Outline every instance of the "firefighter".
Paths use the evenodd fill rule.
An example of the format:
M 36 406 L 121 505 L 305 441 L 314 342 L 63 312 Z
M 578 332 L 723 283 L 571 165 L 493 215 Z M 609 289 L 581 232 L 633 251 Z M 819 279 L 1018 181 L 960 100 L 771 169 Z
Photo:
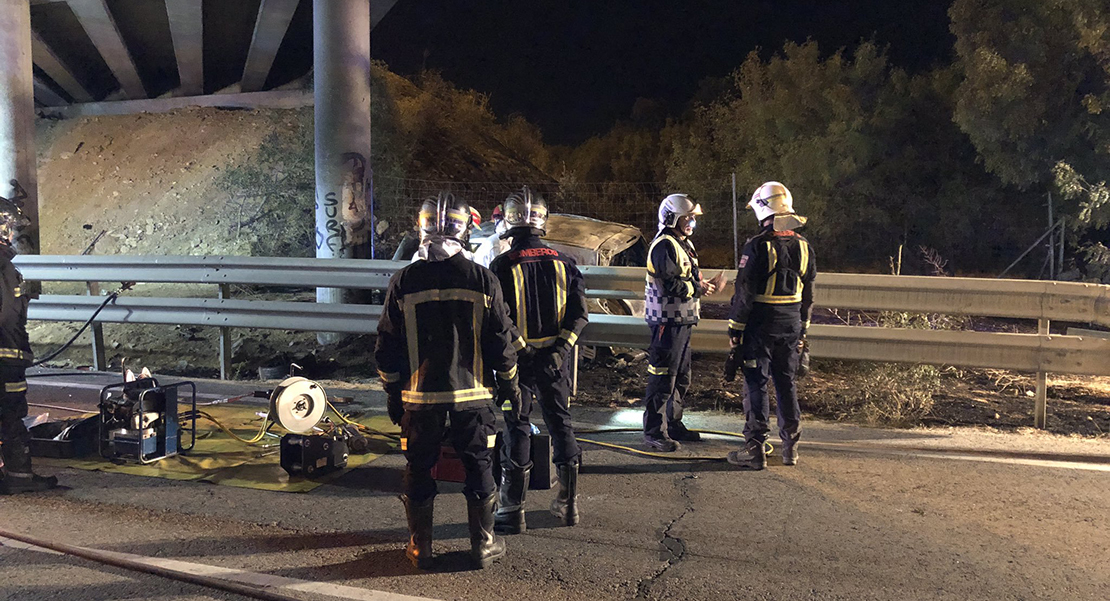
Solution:
M 515 534 L 526 530 L 524 504 L 532 464 L 530 458 L 532 428 L 529 417 L 534 404 L 538 405 L 551 437 L 559 489 L 550 511 L 566 526 L 578 524 L 577 482 L 580 451 L 571 422 L 569 406 L 572 348 L 588 320 L 584 280 L 573 259 L 543 243 L 548 213 L 544 200 L 526 187 L 508 197 L 504 204 L 504 220 L 509 230 L 502 236 L 511 240 L 510 250 L 494 259 L 491 268 L 500 281 L 511 317 L 525 345 L 520 362 L 521 409 L 518 414 L 506 411 L 499 506 L 494 524 L 499 532 Z
M 699 441 L 700 435 L 689 430 L 682 422 L 684 398 L 691 382 L 691 362 L 690 337 L 692 328 L 699 320 L 701 297 L 714 292 L 724 284 L 723 272 L 708 282 L 702 279 L 696 252 L 690 238 L 696 227 L 696 218 L 702 214 L 702 208 L 685 194 L 672 194 L 663 199 L 658 212 L 658 232 L 648 251 L 645 316 L 652 335 L 649 351 L 648 380 L 643 421 L 645 446 L 655 450 L 671 453 L 679 448 L 679 441 Z
M 492 473 L 492 451 L 495 436 L 494 395 L 513 411 L 521 406 L 512 326 L 497 279 L 489 270 L 470 261 L 462 252 L 467 244 L 472 217 L 467 203 L 446 192 L 425 201 L 418 216 L 422 240 L 415 261 L 395 274 L 388 287 L 378 329 L 375 356 L 385 391 L 390 419 L 402 427 L 401 445 L 408 462 L 402 499 L 406 509 L 410 534 L 406 555 L 415 566 L 426 570 L 432 563 L 433 500 L 438 490 L 430 472 L 439 458 L 441 443 L 446 435 L 458 453 L 466 471 L 464 493 L 467 503 L 472 559 L 482 569 L 505 554 L 504 541 L 495 535 L 493 519 L 496 488 Z
M 763 470 L 766 464 L 765 443 L 769 429 L 768 383 L 773 380 L 777 398 L 777 418 L 782 445 L 782 464 L 790 467 L 797 464 L 800 418 L 795 379 L 800 357 L 811 315 L 816 267 L 815 254 L 806 239 L 793 230 L 806 224 L 806 218 L 794 214 L 792 195 L 782 183 L 766 182 L 756 190 L 749 203 L 762 230 L 746 242 L 740 258 L 729 320 L 730 344 L 738 353 L 745 384 L 745 448 L 728 453 L 728 462 L 746 470 Z
M 22 419 L 28 415 L 26 371 L 34 358 L 26 329 L 28 298 L 24 293 L 22 277 L 11 261 L 16 256 L 12 243 L 18 221 L 23 218 L 17 202 L 0 197 L 0 383 L 4 387 L 0 394 L 0 444 L 2 444 L 3 476 L 0 480 L 0 492 L 7 494 L 43 491 L 57 486 L 56 476 L 42 477 L 32 472 L 30 446 L 30 435 Z
M 504 218 L 502 205 L 498 205 L 492 212 L 491 219 L 495 225 L 493 234 L 486 238 L 478 247 L 474 254 L 474 261 L 488 268 L 492 263 L 493 259 L 508 250 L 510 244 L 503 235 L 508 231 L 509 227 Z

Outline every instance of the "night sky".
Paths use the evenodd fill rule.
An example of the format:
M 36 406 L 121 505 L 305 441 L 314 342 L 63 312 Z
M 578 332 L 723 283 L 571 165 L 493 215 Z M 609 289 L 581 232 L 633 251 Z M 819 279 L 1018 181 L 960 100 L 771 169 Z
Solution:
M 541 127 L 550 143 L 577 143 L 609 129 L 619 119 L 627 119 L 637 97 L 663 100 L 672 114 L 679 114 L 703 78 L 724 76 L 740 65 L 749 52 L 759 47 L 766 56 L 778 50 L 786 40 L 801 42 L 812 38 L 827 52 L 868 39 L 888 47 L 892 62 L 913 72 L 950 61 L 952 42 L 947 18 L 948 0 L 400 0 L 372 34 L 372 55 L 400 74 L 410 75 L 425 67 L 441 71 L 450 82 L 490 94 L 492 106 L 500 117 L 518 112 Z

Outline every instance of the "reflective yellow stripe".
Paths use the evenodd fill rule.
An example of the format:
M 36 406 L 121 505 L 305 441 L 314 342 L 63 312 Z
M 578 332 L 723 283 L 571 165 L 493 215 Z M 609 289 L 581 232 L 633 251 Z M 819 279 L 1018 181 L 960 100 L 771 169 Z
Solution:
M 487 436 L 487 448 L 493 448 L 495 447 L 496 439 L 496 434 L 492 434 Z
M 777 280 L 777 276 L 774 272 L 777 265 L 777 252 L 771 242 L 766 242 L 768 257 L 768 271 L 771 275 L 768 279 L 764 295 L 766 296 L 770 296 L 774 294 L 775 287 Z
M 517 376 L 518 372 L 518 368 L 515 364 L 511 369 L 505 372 L 497 372 L 497 376 L 502 379 L 506 380 L 510 380 Z
M 803 329 L 805 330 L 809 328 L 811 324 L 811 321 L 808 320 L 803 323 Z
M 518 336 L 512 343 L 513 348 L 518 351 L 523 350 L 526 346 L 526 344 L 522 337 Z
M 805 275 L 808 265 L 809 253 L 809 249 L 808 242 L 804 240 L 800 240 L 801 258 L 801 263 L 800 274 Z
M 400 440 L 401 451 L 407 451 L 408 444 L 408 440 L 407 437 L 402 437 Z
M 554 261 L 556 276 L 555 303 L 558 323 L 562 323 L 564 317 L 568 294 L 567 289 L 567 277 L 565 264 L 561 261 Z
M 402 391 L 402 402 L 413 404 L 436 404 L 457 403 L 482 400 L 488 400 L 493 398 L 492 389 L 482 387 L 478 388 L 453 391 L 422 392 L 418 391 Z
M 13 291 L 16 298 L 18 298 L 22 296 L 22 289 L 20 286 L 16 286 Z
M 573 346 L 576 342 L 578 338 L 578 334 L 573 332 L 569 330 L 564 329 L 560 331 L 559 337 L 567 341 L 568 344 Z
M 527 339 L 527 344 L 536 348 L 547 348 L 553 346 L 559 338 L 559 336 L 547 336 L 547 337 L 531 339 Z
M 669 375 L 669 367 L 656 367 L 649 364 L 647 370 L 649 374 L 654 375 Z
M 691 297 L 695 295 L 695 287 L 693 283 L 689 281 L 685 281 L 687 282 L 684 282 L 688 288 L 686 296 L 690 296 Z
M 525 290 L 522 266 L 518 264 L 512 267 L 512 271 L 516 300 L 516 324 L 519 331 L 526 341 L 528 339 L 527 324 L 527 318 L 525 296 Z
M 389 373 L 378 370 L 379 375 L 383 382 L 388 383 L 395 383 L 401 380 L 401 373 Z
M 675 250 L 677 263 L 680 268 L 680 272 L 679 277 L 686 278 L 691 276 L 693 260 L 674 237 L 667 235 L 656 237 L 648 248 L 647 272 L 648 276 L 656 276 L 656 271 L 651 259 L 652 254 L 656 245 L 662 241 L 666 240 L 671 243 Z
M 18 349 L 0 348 L 0 358 L 17 359 L 22 360 L 31 358 L 31 354 Z
M 801 303 L 801 294 L 800 292 L 793 295 L 786 295 L 782 296 L 772 295 L 756 295 L 754 299 L 755 302 L 767 304 L 786 304 Z
M 450 217 L 457 219 L 461 221 L 467 221 L 470 219 L 471 215 L 468 213 L 452 209 L 447 211 L 446 214 L 449 218 Z
M 502 402 L 501 407 L 500 407 L 502 411 L 511 411 L 512 409 L 512 405 L 510 401 L 506 400 Z
M 27 381 L 18 381 L 20 382 L 5 383 L 5 392 L 9 393 L 13 393 L 24 392 L 27 390 Z
M 739 322 L 729 319 L 729 328 L 731 329 L 743 331 L 746 327 L 746 323 Z

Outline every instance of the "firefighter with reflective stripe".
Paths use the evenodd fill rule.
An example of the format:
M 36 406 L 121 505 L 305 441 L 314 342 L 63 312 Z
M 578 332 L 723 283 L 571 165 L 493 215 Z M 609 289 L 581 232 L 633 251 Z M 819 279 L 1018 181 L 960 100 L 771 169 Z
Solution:
M 649 351 L 648 380 L 643 421 L 645 445 L 657 451 L 672 452 L 679 448 L 677 441 L 698 441 L 701 437 L 687 428 L 682 421 L 684 399 L 691 380 L 690 334 L 700 317 L 700 297 L 715 292 L 724 283 L 723 273 L 708 281 L 702 279 L 696 252 L 690 238 L 696 227 L 696 217 L 702 215 L 701 207 L 684 194 L 671 194 L 662 201 L 658 214 L 659 230 L 648 251 L 645 299 L 645 317 L 652 335 Z
M 26 328 L 28 302 L 21 275 L 12 262 L 16 254 L 10 242 L 22 216 L 17 202 L 0 197 L 0 385 L 4 386 L 0 394 L 0 444 L 2 444 L 3 476 L 0 480 L 0 493 L 9 494 L 46 490 L 57 486 L 56 476 L 44 477 L 32 473 L 30 446 L 30 435 L 22 419 L 28 415 L 25 370 L 34 361 Z
M 494 259 L 491 268 L 501 282 L 510 314 L 525 346 L 520 361 L 521 410 L 518 415 L 505 412 L 505 437 L 502 449 L 502 474 L 499 505 L 494 524 L 499 532 L 516 534 L 526 530 L 524 507 L 531 467 L 531 431 L 530 414 L 534 403 L 538 405 L 551 437 L 559 489 L 550 511 L 566 526 L 578 523 L 577 482 L 580 449 L 576 441 L 569 411 L 571 349 L 588 320 L 584 280 L 573 259 L 545 245 L 541 239 L 545 232 L 548 210 L 543 199 L 526 187 L 508 197 L 504 204 L 505 220 L 509 228 L 504 237 L 512 240 L 508 251 Z
M 412 563 L 423 570 L 431 566 L 433 501 L 438 489 L 430 473 L 439 458 L 441 442 L 447 436 L 462 460 L 466 474 L 464 494 L 467 499 L 472 558 L 481 569 L 505 554 L 504 542 L 492 530 L 496 487 L 492 473 L 492 450 L 495 433 L 494 400 L 519 409 L 520 398 L 513 330 L 499 283 L 491 271 L 467 259 L 462 252 L 467 242 L 471 217 L 467 203 L 446 192 L 424 202 L 419 217 L 422 240 L 415 262 L 397 272 L 388 285 L 379 325 L 375 357 L 386 394 L 389 417 L 402 428 L 402 448 L 408 461 L 402 498 L 406 509 L 411 536 L 406 553 Z
M 789 466 L 797 464 L 797 448 L 800 435 L 800 410 L 797 399 L 796 376 L 800 356 L 811 317 L 816 266 L 815 254 L 808 241 L 793 230 L 805 224 L 806 219 L 794 213 L 792 196 L 785 186 L 777 182 L 767 182 L 757 189 L 749 203 L 763 230 L 747 241 L 740 258 L 729 320 L 730 345 L 738 350 L 745 384 L 745 449 L 729 453 L 727 461 L 743 469 L 760 470 L 766 466 L 765 443 L 769 429 L 768 383 L 773 380 L 777 398 L 777 418 L 782 445 L 782 463 Z

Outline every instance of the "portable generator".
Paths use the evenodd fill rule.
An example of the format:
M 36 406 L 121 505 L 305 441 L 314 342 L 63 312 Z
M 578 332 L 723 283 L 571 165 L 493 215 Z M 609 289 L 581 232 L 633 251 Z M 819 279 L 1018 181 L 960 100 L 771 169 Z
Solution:
M 99 408 L 100 412 L 98 444 L 100 455 L 107 459 L 148 464 L 192 449 L 196 439 L 196 386 L 191 382 L 181 382 L 161 387 L 155 378 L 142 378 L 107 386 L 101 390 Z M 179 393 L 182 386 L 191 389 L 191 411 L 187 414 L 188 426 L 185 431 L 190 437 L 189 446 L 182 446 L 183 435 L 179 413 Z

